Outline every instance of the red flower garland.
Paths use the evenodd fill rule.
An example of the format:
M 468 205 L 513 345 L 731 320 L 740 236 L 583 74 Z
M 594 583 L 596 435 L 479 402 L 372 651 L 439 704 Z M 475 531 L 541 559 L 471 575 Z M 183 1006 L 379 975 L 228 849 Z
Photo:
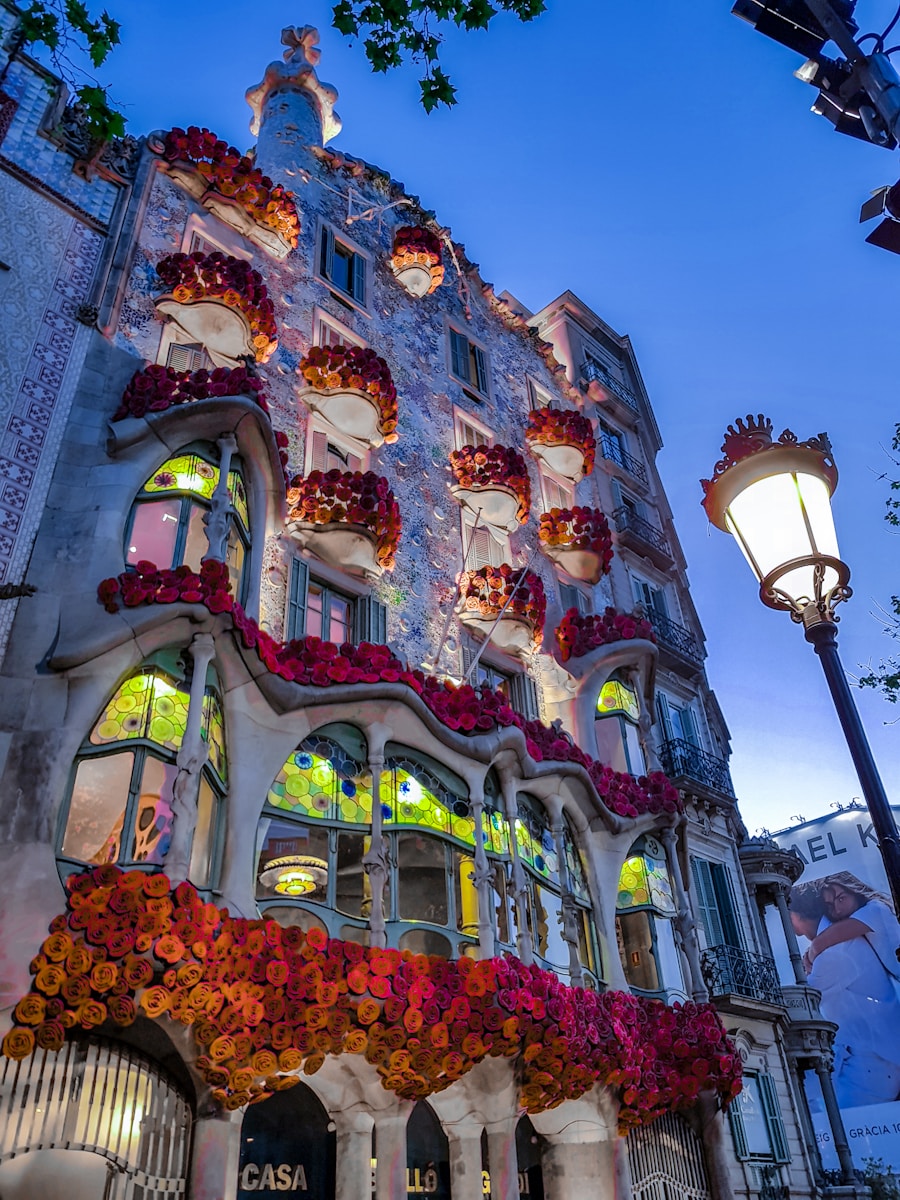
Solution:
M 564 663 L 574 657 L 582 657 L 598 646 L 638 638 L 656 642 L 656 637 L 652 624 L 642 616 L 620 612 L 612 607 L 607 607 L 602 615 L 582 615 L 574 608 L 568 610 L 554 633 L 560 648 L 560 657 Z
M 329 939 L 323 932 L 236 917 L 202 900 L 188 882 L 172 889 L 166 876 L 104 866 L 67 880 L 67 913 L 56 918 L 32 964 L 33 990 L 18 1002 L 1 1050 L 9 1059 L 22 1060 L 36 1049 L 60 1050 L 68 1029 L 91 1030 L 107 1020 L 126 1027 L 141 1013 L 190 1025 L 199 1053 L 195 1064 L 219 1102 L 231 1111 L 297 1084 L 300 1070 L 313 1075 L 329 1055 L 362 1054 L 380 1076 L 384 1089 L 413 1100 L 444 1090 L 488 1056 L 518 1059 L 522 1105 L 532 1114 L 580 1096 L 598 1083 L 617 1090 L 621 1130 L 648 1123 L 664 1112 L 688 1109 L 702 1090 L 716 1092 L 724 1106 L 741 1090 L 741 1063 L 712 1004 L 665 1004 L 620 992 L 597 993 L 564 985 L 555 975 L 511 957 L 481 961 L 426 956 Z
M 276 232 L 294 249 L 298 243 L 300 223 L 292 193 L 263 174 L 249 158 L 205 128 L 190 126 L 187 131 L 175 127 L 165 135 L 162 156 L 169 163 L 183 161 L 192 164 L 207 182 L 208 187 L 224 197 L 234 199 L 258 223 Z
M 125 389 L 120 406 L 111 419 L 118 421 L 130 416 L 143 417 L 148 413 L 160 412 L 174 406 L 214 397 L 237 396 L 245 395 L 254 400 L 265 413 L 269 412 L 262 381 L 244 367 L 230 369 L 221 367 L 212 370 L 178 371 L 171 367 L 159 365 L 151 365 L 134 373 Z
M 602 799 L 613 812 L 628 818 L 644 813 L 681 812 L 682 804 L 678 791 L 660 771 L 636 778 L 618 773 L 591 758 L 566 735 L 535 720 L 527 721 L 511 708 L 503 694 L 485 686 L 457 685 L 408 668 L 388 647 L 365 642 L 338 645 L 310 636 L 281 644 L 249 618 L 230 595 L 226 567 L 211 560 L 204 563 L 198 576 L 184 566 L 171 570 L 157 570 L 153 563 L 139 562 L 135 569 L 100 583 L 97 596 L 109 613 L 146 603 L 204 603 L 213 613 L 230 611 L 234 629 L 246 649 L 255 650 L 267 671 L 303 686 L 327 687 L 338 684 L 374 683 L 401 683 L 413 690 L 448 729 L 470 733 L 486 732 L 494 728 L 515 726 L 524 732 L 528 752 L 535 761 L 575 762 L 585 768 Z
M 490 566 L 463 572 L 460 578 L 460 593 L 466 611 L 477 611 L 486 618 L 495 618 L 506 603 L 511 593 L 516 592 L 506 610 L 507 615 L 523 618 L 533 626 L 535 644 L 541 642 L 546 608 L 546 598 L 541 578 L 531 571 L 518 570 L 506 563 L 498 567 Z
M 212 299 L 218 299 L 241 312 L 249 323 L 257 361 L 266 362 L 277 347 L 277 329 L 274 317 L 274 306 L 268 295 L 262 276 L 245 261 L 217 252 L 206 254 L 198 251 L 191 254 L 178 253 L 163 258 L 156 266 L 156 272 L 179 304 Z
M 413 265 L 421 265 L 430 271 L 432 280 L 429 290 L 429 295 L 440 285 L 444 277 L 444 269 L 442 263 L 442 246 L 441 239 L 431 231 L 423 227 L 400 227 L 395 231 L 393 243 L 392 266 L 396 272 Z
M 576 506 L 571 509 L 552 508 L 550 512 L 541 514 L 538 534 L 539 540 L 547 546 L 556 546 L 580 550 L 591 551 L 600 557 L 602 574 L 607 574 L 613 557 L 612 539 L 606 516 L 598 509 Z
M 596 443 L 592 427 L 588 418 L 574 410 L 555 409 L 548 406 L 530 410 L 525 433 L 527 442 L 551 446 L 556 445 L 569 445 L 578 448 L 584 456 L 584 475 L 590 474 L 595 464 Z
M 479 447 L 467 446 L 451 452 L 450 461 L 458 486 L 475 490 L 504 486 L 512 490 L 520 500 L 516 518 L 520 524 L 527 521 L 531 502 L 530 481 L 524 459 L 515 449 L 496 445 Z
M 386 361 L 369 348 L 336 344 L 329 346 L 314 346 L 300 361 L 296 371 L 311 387 L 319 391 L 350 389 L 365 392 L 374 399 L 380 410 L 380 428 L 386 443 L 396 443 L 398 418 L 397 392 Z
M 291 482 L 287 496 L 289 508 L 288 519 L 309 522 L 319 525 L 347 523 L 362 525 L 377 538 L 376 560 L 386 570 L 393 570 L 402 528 L 400 509 L 386 479 L 371 472 L 344 472 L 334 469 L 327 472 L 313 471 L 306 476 L 297 476 Z

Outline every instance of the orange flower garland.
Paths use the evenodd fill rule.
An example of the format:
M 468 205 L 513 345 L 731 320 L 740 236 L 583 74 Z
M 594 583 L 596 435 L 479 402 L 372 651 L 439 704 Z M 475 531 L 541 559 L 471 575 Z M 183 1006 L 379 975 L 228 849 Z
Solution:
M 198 1052 L 196 1066 L 227 1110 L 239 1108 L 299 1083 L 298 1072 L 316 1073 L 328 1055 L 361 1054 L 374 1066 L 385 1088 L 404 1098 L 417 1099 L 445 1089 L 487 1056 L 519 1059 L 522 1105 L 532 1113 L 580 1096 L 597 1083 L 618 1089 L 622 1129 L 649 1122 L 662 1113 L 689 1107 L 701 1091 L 715 1091 L 724 1105 L 740 1091 L 740 1063 L 712 1005 L 672 1005 L 619 992 L 596 993 L 562 984 L 554 974 L 511 958 L 455 961 L 330 939 L 320 931 L 228 916 L 185 883 L 172 890 L 167 877 L 107 865 L 67 880 L 68 912 L 52 921 L 50 934 L 32 963 L 34 990 L 18 1002 L 1 1050 L 9 1059 L 22 1060 L 37 1048 L 59 1050 L 69 1029 L 91 1030 L 107 1021 L 128 1026 L 140 1015 L 176 1020 L 192 1028 Z
M 490 447 L 465 446 L 450 453 L 450 463 L 459 486 L 477 490 L 500 486 L 508 487 L 517 495 L 519 502 L 517 519 L 520 524 L 527 521 L 531 502 L 530 481 L 524 459 L 515 449 L 495 445 Z
M 498 567 L 487 567 L 463 572 L 460 579 L 460 593 L 466 610 L 479 612 L 485 618 L 496 618 L 515 589 L 512 601 L 506 609 L 506 614 L 523 619 L 533 626 L 535 644 L 541 642 L 546 605 L 546 599 L 541 579 L 534 572 L 518 570 L 506 563 Z
M 296 367 L 297 374 L 313 389 L 324 392 L 345 389 L 366 392 L 376 403 L 380 412 L 379 427 L 386 443 L 397 442 L 398 409 L 397 394 L 387 362 L 369 348 L 340 344 L 327 346 L 313 346 Z
M 541 515 L 538 536 L 543 544 L 552 547 L 564 547 L 568 549 L 593 551 L 600 558 L 602 574 L 608 573 L 613 557 L 612 539 L 606 517 L 600 510 L 576 505 L 571 509 L 554 508 Z
M 429 295 L 442 283 L 444 276 L 444 268 L 442 264 L 442 245 L 439 237 L 425 227 L 409 227 L 405 226 L 397 229 L 394 236 L 391 263 L 395 272 L 411 266 L 418 265 L 425 267 L 431 273 L 431 284 L 428 290 Z
M 287 493 L 288 519 L 309 522 L 319 525 L 347 523 L 362 525 L 377 538 L 377 562 L 386 570 L 393 570 L 402 529 L 402 520 L 399 507 L 386 479 L 371 472 L 343 472 L 333 469 L 326 472 L 315 470 L 305 476 L 298 476 L 293 479 Z
M 596 443 L 590 420 L 577 411 L 557 409 L 548 406 L 530 411 L 525 433 L 526 439 L 529 443 L 552 446 L 557 445 L 571 445 L 582 451 L 584 459 L 584 476 L 592 472 L 595 461 Z

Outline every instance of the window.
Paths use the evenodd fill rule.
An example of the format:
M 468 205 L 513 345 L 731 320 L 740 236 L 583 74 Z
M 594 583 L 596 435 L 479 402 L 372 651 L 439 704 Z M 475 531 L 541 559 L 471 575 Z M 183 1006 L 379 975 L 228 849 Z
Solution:
M 639 734 L 640 704 L 637 692 L 633 685 L 617 673 L 606 681 L 600 691 L 597 702 L 596 737 L 601 760 L 615 769 L 637 776 L 645 773 L 646 765 Z
M 657 709 L 666 742 L 679 741 L 699 749 L 700 743 L 694 712 L 688 703 L 674 701 L 660 691 L 657 695 Z
M 320 257 L 320 275 L 334 288 L 362 306 L 366 305 L 366 258 L 345 242 L 335 236 L 332 230 L 326 226 L 321 230 Z
M 486 566 L 500 566 L 509 559 L 509 543 L 507 537 L 497 535 L 495 531 L 482 523 L 475 527 L 475 515 L 461 509 L 463 549 L 465 556 L 464 570 L 474 570 Z
M 363 641 L 383 644 L 387 640 L 386 607 L 370 597 L 359 597 L 346 594 L 331 584 L 310 576 L 309 563 L 296 556 L 291 563 L 285 619 L 285 641 L 312 635 L 337 644 Z
M 549 393 L 538 385 L 529 377 L 526 380 L 529 405 L 530 409 L 537 409 L 548 407 L 551 403 L 551 397 Z
M 743 949 L 743 941 L 734 893 L 728 869 L 724 864 L 691 857 L 691 867 L 695 888 L 695 906 L 704 948 L 722 945 Z
M 184 343 L 173 342 L 168 345 L 166 365 L 177 371 L 195 371 L 209 368 L 210 362 L 202 343 Z
M 313 326 L 314 334 L 314 344 L 321 346 L 343 345 L 352 346 L 360 346 L 364 344 L 350 329 L 329 315 L 325 317 L 319 309 L 315 309 Z
M 756 1159 L 786 1164 L 791 1161 L 786 1132 L 772 1076 L 764 1072 L 744 1072 L 742 1090 L 729 1108 L 729 1120 L 737 1158 L 741 1160 Z
M 164 865 L 173 829 L 173 789 L 178 772 L 176 758 L 185 734 L 189 704 L 190 670 L 172 651 L 125 680 L 110 699 L 78 755 L 60 843 L 60 856 L 65 860 L 91 864 L 110 863 Z M 212 883 L 219 808 L 227 782 L 224 719 L 215 673 L 210 668 L 204 693 L 201 732 L 210 752 L 201 772 L 197 799 L 198 811 L 190 867 L 190 880 L 202 888 Z
M 191 232 L 190 241 L 189 253 L 200 253 L 208 255 L 215 252 L 224 253 L 229 253 L 224 247 L 218 244 L 208 237 L 195 230 Z
M 573 585 L 559 583 L 558 587 L 561 606 L 566 613 L 574 607 L 580 615 L 587 615 L 591 613 L 592 609 L 591 597 L 583 590 Z
M 345 448 L 338 442 L 331 439 L 327 433 L 314 429 L 311 434 L 308 454 L 309 462 L 308 471 L 317 470 L 325 471 L 336 469 L 345 472 L 354 472 L 363 470 L 363 458 Z
M 627 442 L 623 434 L 601 420 L 600 425 L 600 437 L 601 449 L 604 457 L 624 468 L 628 460 Z
M 574 504 L 574 490 L 546 473 L 542 472 L 540 478 L 546 513 L 555 508 L 560 509 L 571 509 Z
M 655 614 L 668 617 L 668 608 L 664 589 L 633 576 L 632 580 L 635 602 L 642 605 L 649 619 Z
M 617 903 L 617 943 L 623 967 L 629 986 L 639 991 L 662 995 L 674 992 L 684 995 L 684 979 L 671 921 L 675 914 L 676 908 L 663 849 L 654 837 L 646 836 L 638 839 L 631 847 L 620 874 Z
M 455 429 L 457 450 L 466 446 L 479 447 L 490 447 L 493 443 L 493 434 L 484 427 L 475 422 L 465 414 L 457 412 L 455 416 Z
M 487 358 L 485 352 L 463 334 L 450 327 L 449 332 L 450 366 L 452 375 L 474 393 L 478 399 L 486 398 L 489 393 Z
M 125 542 L 125 562 L 130 565 L 149 560 L 159 568 L 168 569 L 184 564 L 197 572 L 209 548 L 205 522 L 219 484 L 219 471 L 215 447 L 202 446 L 169 459 L 147 480 L 135 500 L 129 520 Z M 239 460 L 233 458 L 228 477 L 228 491 L 231 508 L 225 552 L 233 594 L 238 601 L 243 601 L 247 583 L 243 569 L 250 547 L 248 503 Z

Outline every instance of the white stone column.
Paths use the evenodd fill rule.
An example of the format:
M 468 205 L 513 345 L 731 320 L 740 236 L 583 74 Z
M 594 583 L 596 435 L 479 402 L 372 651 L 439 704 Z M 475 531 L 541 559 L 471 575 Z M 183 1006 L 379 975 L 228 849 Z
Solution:
M 579 950 L 578 921 L 578 907 L 572 895 L 566 858 L 566 831 L 561 797 L 553 796 L 548 799 L 547 805 L 551 815 L 551 830 L 556 848 L 559 865 L 558 873 L 560 885 L 562 913 L 562 936 L 569 948 L 569 966 L 572 985 L 583 986 L 583 973 Z
M 784 890 L 778 886 L 775 892 L 775 900 L 781 921 L 796 984 L 807 986 L 807 979 L 803 964 L 796 933 L 791 920 L 789 908 Z
M 583 1200 L 589 1196 L 598 1200 L 616 1200 L 616 1168 L 613 1142 L 599 1136 L 592 1136 L 592 1131 L 569 1140 L 563 1135 L 547 1139 L 542 1164 L 545 1200 Z
M 239 1111 L 199 1117 L 193 1125 L 191 1162 L 188 1192 L 192 1200 L 235 1200 L 239 1173 L 243 1112 Z
M 506 1125 L 487 1128 L 488 1148 L 488 1162 L 491 1184 L 490 1200 L 519 1200 L 518 1165 L 516 1142 L 516 1134 L 518 1119 L 514 1117 Z
M 208 551 L 203 557 L 203 561 L 212 560 L 226 562 L 229 522 L 233 510 L 228 485 L 228 478 L 231 467 L 231 462 L 238 445 L 232 432 L 220 437 L 217 441 L 220 456 L 219 467 L 219 478 L 210 503 L 210 507 L 203 518 L 208 540 Z
M 188 647 L 193 663 L 193 668 L 186 725 L 181 747 L 176 758 L 177 773 L 172 792 L 173 826 L 171 840 L 165 863 L 167 873 L 173 885 L 185 881 L 189 876 L 193 839 L 196 827 L 200 771 L 208 756 L 208 748 L 202 737 L 203 706 L 208 668 L 215 652 L 215 643 L 210 633 L 197 633 Z
M 407 1193 L 407 1122 L 411 1106 L 404 1111 L 376 1116 L 375 1123 L 377 1165 L 376 1170 L 375 1200 L 405 1200 Z M 361 1200 L 370 1193 L 364 1192 Z
M 532 965 L 534 960 L 532 936 L 529 925 L 525 873 L 518 855 L 515 829 L 517 818 L 517 791 L 514 776 L 507 770 L 502 770 L 501 778 L 503 805 L 509 828 L 514 902 L 516 909 L 517 939 L 517 953 L 520 960 L 527 966 Z
M 470 799 L 475 827 L 473 883 L 476 889 L 478 901 L 478 931 L 479 945 L 478 958 L 489 959 L 495 956 L 495 940 L 493 914 L 493 872 L 485 851 L 483 836 L 483 821 L 484 807 L 483 782 L 470 786 Z
M 456 1127 L 444 1128 L 448 1138 L 451 1185 L 451 1193 L 453 1200 L 483 1200 L 483 1187 L 481 1141 L 481 1126 L 469 1125 L 464 1127 Z
M 368 876 L 371 895 L 371 907 L 369 917 L 370 938 L 372 947 L 383 948 L 386 944 L 386 932 L 384 906 L 384 891 L 389 869 L 386 843 L 384 838 L 381 803 L 381 788 L 384 763 L 383 747 L 370 749 L 368 763 L 372 779 L 372 821 L 370 846 L 363 859 L 363 863 Z
M 369 1200 L 372 1192 L 372 1141 L 373 1119 L 368 1113 L 354 1112 L 349 1114 L 336 1114 L 334 1118 L 336 1126 L 336 1177 L 335 1200 Z

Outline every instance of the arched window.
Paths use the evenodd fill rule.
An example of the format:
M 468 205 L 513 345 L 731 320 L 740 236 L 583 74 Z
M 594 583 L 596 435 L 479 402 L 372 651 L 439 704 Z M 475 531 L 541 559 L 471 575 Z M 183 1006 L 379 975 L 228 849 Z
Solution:
M 601 760 L 615 769 L 637 776 L 645 773 L 646 765 L 639 735 L 640 704 L 636 688 L 617 672 L 601 688 L 597 703 L 596 737 Z
M 631 847 L 620 876 L 617 905 L 617 935 L 620 954 L 627 981 L 633 989 L 659 996 L 684 996 L 684 983 L 679 953 L 675 941 L 672 923 L 676 908 L 663 849 L 654 837 L 642 836 Z
M 60 838 L 59 857 L 67 862 L 93 864 L 164 865 L 173 827 L 173 789 L 178 772 L 176 758 L 185 734 L 189 704 L 190 660 L 182 661 L 174 651 L 155 656 L 119 686 L 94 725 L 77 758 Z M 223 714 L 215 673 L 209 668 L 203 702 L 202 735 L 210 753 L 200 775 L 198 810 L 190 868 L 190 880 L 202 888 L 212 883 L 220 801 L 228 783 Z
M 163 463 L 144 484 L 133 505 L 125 540 L 125 561 L 131 566 L 142 560 L 153 562 L 158 568 L 171 568 L 184 564 L 197 571 L 209 548 L 205 523 L 219 480 L 218 452 L 215 446 L 204 444 L 188 449 Z M 250 520 L 245 486 L 240 461 L 233 458 L 228 475 L 228 489 L 232 510 L 229 520 L 226 555 L 233 593 L 239 601 L 243 599 L 243 566 L 250 547 Z
M 519 797 L 515 835 L 517 852 L 526 872 L 529 921 L 535 954 L 560 975 L 568 975 L 571 962 L 569 946 L 563 936 L 563 879 L 556 840 L 551 829 L 549 818 L 543 806 L 536 798 L 524 794 Z M 565 854 L 565 887 L 575 904 L 579 959 L 584 969 L 596 978 L 598 974 L 596 940 L 585 869 L 569 823 L 564 819 L 562 840 Z

